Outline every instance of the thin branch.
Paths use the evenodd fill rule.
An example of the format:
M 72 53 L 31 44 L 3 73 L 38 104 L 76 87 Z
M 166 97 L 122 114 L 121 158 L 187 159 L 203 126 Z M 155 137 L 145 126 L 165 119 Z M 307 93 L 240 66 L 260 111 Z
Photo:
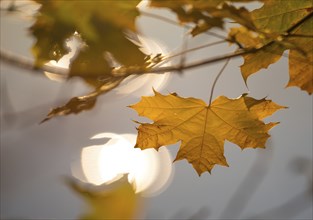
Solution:
M 225 43 L 225 41 L 223 40 L 219 41 L 206 44 L 196 47 L 192 48 L 182 51 L 175 53 L 172 55 L 165 56 L 163 60 L 157 63 L 153 66 L 154 68 L 159 67 L 169 62 L 170 60 L 171 59 L 175 57 L 180 56 L 183 54 L 184 54 L 198 50 L 208 47 L 216 45 L 223 43 Z
M 187 31 L 185 34 L 185 29 L 187 28 L 184 28 L 183 41 L 182 46 L 182 50 L 180 58 L 180 64 L 179 64 L 182 68 L 185 64 L 186 58 L 186 51 L 188 47 L 188 35 Z
M 221 75 L 225 69 L 228 64 L 230 60 L 230 58 L 228 58 L 223 66 L 217 75 L 215 79 L 211 88 L 209 101 L 209 105 L 211 105 L 212 100 L 215 87 L 218 80 Z
M 198 50 L 208 47 L 216 45 L 223 43 L 225 43 L 225 41 L 223 40 L 215 42 L 205 44 L 200 46 L 189 49 L 186 50 L 175 54 L 171 55 L 167 57 L 166 58 L 166 59 L 170 59 L 174 57 L 182 55 L 183 53 L 187 53 Z
M 167 67 L 161 67 L 149 69 L 135 69 L 125 70 L 127 71 L 116 74 L 126 77 L 130 75 L 138 75 L 148 73 L 160 73 L 178 71 L 190 69 L 209 64 L 225 60 L 232 58 L 254 53 L 265 49 L 269 47 L 277 41 L 274 40 L 259 48 L 254 48 L 247 50 L 239 50 L 236 52 L 203 60 L 193 62 L 182 67 L 180 65 L 176 65 Z M 39 72 L 45 71 L 63 75 L 66 77 L 68 70 L 63 68 L 57 67 L 52 67 L 48 65 L 45 65 L 41 67 L 34 67 L 33 62 L 24 58 L 8 53 L 9 52 L 0 51 L 0 59 L 10 64 L 15 65 L 22 68 L 34 71 Z M 308 19 L 313 16 L 313 12 L 302 19 L 287 30 L 287 33 L 289 33 L 299 26 Z
M 67 78 L 68 69 L 54 66 L 46 65 L 48 64 L 41 66 L 43 67 L 36 67 L 34 66 L 34 62 L 31 60 L 14 54 L 3 50 L 1 50 L 0 53 L 0 60 L 5 62 L 11 65 L 24 69 L 29 70 L 36 73 L 49 72 L 61 75 L 62 76 L 63 74 L 64 78 Z
M 287 34 L 283 36 L 288 37 L 292 37 L 307 38 L 313 38 L 313 35 L 298 34 Z

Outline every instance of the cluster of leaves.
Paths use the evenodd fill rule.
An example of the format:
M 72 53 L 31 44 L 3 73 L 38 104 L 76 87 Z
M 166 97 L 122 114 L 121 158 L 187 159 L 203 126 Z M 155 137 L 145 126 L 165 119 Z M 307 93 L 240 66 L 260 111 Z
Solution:
M 135 20 L 139 13 L 136 6 L 141 0 L 121 1 L 65 1 L 43 0 L 34 0 L 41 5 L 35 22 L 30 29 L 32 34 L 36 39 L 36 43 L 32 46 L 32 51 L 35 58 L 35 64 L 38 68 L 51 60 L 57 61 L 69 52 L 69 49 L 65 46 L 70 37 L 77 35 L 81 38 L 85 45 L 71 61 L 68 78 L 79 77 L 96 89 L 89 94 L 81 97 L 76 97 L 72 99 L 64 106 L 52 110 L 45 120 L 47 120 L 56 115 L 64 115 L 74 113 L 78 113 L 84 110 L 91 109 L 95 104 L 97 96 L 107 92 L 119 85 L 121 81 L 127 77 L 125 74 L 114 75 L 112 70 L 122 66 L 134 69 L 145 69 L 149 63 L 145 59 L 146 55 L 141 51 L 134 38 L 130 40 L 131 36 L 137 33 L 135 25 Z
M 162 69 L 150 64 L 154 55 L 142 53 L 139 42 L 136 36 L 140 34 L 134 22 L 141 12 L 136 7 L 140 0 L 120 1 L 72 1 L 34 0 L 41 5 L 35 22 L 30 30 L 36 41 L 32 49 L 35 59 L 36 66 L 40 67 L 50 60 L 58 60 L 70 51 L 65 47 L 65 42 L 74 35 L 78 35 L 85 44 L 70 63 L 68 78 L 79 77 L 95 89 L 89 94 L 71 99 L 66 105 L 53 109 L 48 115 L 46 120 L 58 115 L 76 114 L 84 110 L 93 109 L 98 96 L 115 88 L 128 76 L 134 74 L 145 74 L 151 72 L 160 73 Z M 225 42 L 230 42 L 239 46 L 232 56 L 242 56 L 244 60 L 241 69 L 243 78 L 246 82 L 249 76 L 278 61 L 285 51 L 289 49 L 289 70 L 290 78 L 288 86 L 297 86 L 311 95 L 313 91 L 313 2 L 309 0 L 259 0 L 262 4 L 261 8 L 251 11 L 243 7 L 237 7 L 237 3 L 249 3 L 257 0 L 177 0 L 173 1 L 151 0 L 148 7 L 168 9 L 177 15 L 178 24 L 191 26 L 189 33 L 193 36 L 203 34 L 214 27 L 226 30 Z M 157 149 L 162 146 L 172 144 L 181 141 L 181 147 L 175 160 L 187 159 L 199 174 L 212 169 L 215 164 L 228 166 L 223 153 L 224 140 L 231 141 L 243 149 L 248 147 L 257 148 L 265 148 L 265 143 L 269 136 L 268 132 L 276 123 L 266 124 L 261 120 L 283 107 L 265 99 L 259 100 L 243 95 L 236 99 L 229 99 L 222 96 L 208 104 L 194 98 L 183 98 L 175 94 L 165 96 L 156 92 L 154 97 L 143 97 L 139 103 L 132 106 L 141 116 L 145 116 L 153 120 L 153 124 L 145 123 L 139 125 L 138 132 L 137 147 L 142 149 L 151 148 Z M 166 68 L 174 71 L 184 69 L 188 65 Z M 224 27 L 227 20 L 236 25 L 229 28 Z M 157 62 L 166 59 L 162 56 Z M 197 66 L 207 64 L 200 62 Z

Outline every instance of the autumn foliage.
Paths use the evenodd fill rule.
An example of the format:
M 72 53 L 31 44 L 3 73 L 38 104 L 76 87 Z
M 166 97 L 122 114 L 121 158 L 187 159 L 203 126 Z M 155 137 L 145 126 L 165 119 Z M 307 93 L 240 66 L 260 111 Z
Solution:
M 91 88 L 88 94 L 72 98 L 64 105 L 53 108 L 41 122 L 45 122 L 55 117 L 90 111 L 96 106 L 98 97 L 118 87 L 123 81 L 131 76 L 139 76 L 151 73 L 163 74 L 167 72 L 175 73 L 222 61 L 227 62 L 214 82 L 211 92 L 212 94 L 216 82 L 231 58 L 240 57 L 244 60 L 240 68 L 243 81 L 248 85 L 248 78 L 259 71 L 268 68 L 283 56 L 287 56 L 289 64 L 289 81 L 285 87 L 295 86 L 310 95 L 313 93 L 313 0 L 307 0 L 149 0 L 147 8 L 164 9 L 173 13 L 176 20 L 172 20 L 156 17 L 185 28 L 190 37 L 202 36 L 215 37 L 229 45 L 236 46 L 235 50 L 225 56 L 205 57 L 193 62 L 174 62 L 165 67 L 174 56 L 183 56 L 190 51 L 182 51 L 177 54 L 147 54 L 142 51 L 141 33 L 135 22 L 145 13 L 137 7 L 141 0 L 112 0 L 90 1 L 52 0 L 33 0 L 39 7 L 32 25 L 28 31 L 35 40 L 31 49 L 34 59 L 33 69 L 44 71 L 49 61 L 58 61 L 71 51 L 65 44 L 72 38 L 78 38 L 81 44 L 75 55 L 71 60 L 67 74 L 55 71 L 69 80 L 75 77 L 84 81 Z M 166 95 L 162 94 L 154 90 L 154 97 L 143 96 L 139 102 L 129 106 L 141 116 L 150 119 L 150 123 L 136 122 L 138 134 L 135 147 L 142 149 L 153 148 L 157 150 L 161 147 L 180 142 L 180 147 L 174 161 L 186 159 L 200 176 L 204 172 L 211 172 L 215 165 L 228 166 L 227 160 L 224 155 L 224 141 L 232 142 L 242 149 L 251 148 L 265 148 L 269 136 L 269 130 L 280 122 L 266 122 L 262 120 L 285 107 L 265 98 L 259 100 L 244 94 L 233 100 L 220 94 L 214 101 L 210 99 L 208 103 L 194 97 L 184 98 L 174 92 Z M 135 214 L 135 209 L 138 205 L 138 197 L 129 183 L 120 183 L 111 192 L 95 192 L 80 185 L 72 180 L 68 180 L 69 186 L 90 204 L 91 210 L 81 219 L 108 218 L 132 218 Z M 255 3 L 260 6 L 252 11 L 246 5 Z
M 179 71 L 238 56 L 242 56 L 244 60 L 241 69 L 243 79 L 247 83 L 248 77 L 278 61 L 285 51 L 289 51 L 289 71 L 290 79 L 287 86 L 296 86 L 310 94 L 313 90 L 312 84 L 313 42 L 312 34 L 313 18 L 313 4 L 312 0 L 291 1 L 277 0 L 257 1 L 263 4 L 260 8 L 250 11 L 246 8 L 237 6 L 237 3 L 250 3 L 254 0 L 182 0 L 170 1 L 150 0 L 148 7 L 168 9 L 177 15 L 177 24 L 189 27 L 189 34 L 193 36 L 204 34 L 215 28 L 224 29 L 228 34 L 222 38 L 226 42 L 238 46 L 237 50 L 225 57 L 209 58 L 202 62 L 172 66 L 162 69 L 158 64 L 169 60 L 166 54 L 145 54 L 140 50 L 141 44 L 135 36 L 141 34 L 136 25 L 136 19 L 142 14 L 137 7 L 139 0 L 123 1 L 48 1 L 34 0 L 41 5 L 35 21 L 30 30 L 36 41 L 32 48 L 36 67 L 41 68 L 50 60 L 58 60 L 68 53 L 65 43 L 71 36 L 79 37 L 84 44 L 71 61 L 68 78 L 79 77 L 95 89 L 88 94 L 80 97 L 75 97 L 63 106 L 53 109 L 44 120 L 45 121 L 59 115 L 75 114 L 94 108 L 98 96 L 118 87 L 120 83 L 130 75 L 140 75 L 150 73 L 163 73 L 167 71 Z M 173 93 L 165 96 L 156 92 L 154 97 L 143 97 L 140 102 L 132 106 L 140 115 L 150 118 L 154 123 L 142 123 L 138 128 L 138 137 L 136 147 L 143 149 L 160 147 L 182 141 L 176 160 L 187 159 L 199 174 L 212 169 L 215 164 L 227 166 L 223 146 L 225 140 L 231 141 L 243 149 L 248 147 L 263 148 L 269 136 L 268 132 L 276 123 L 265 123 L 261 120 L 282 107 L 269 100 L 257 100 L 246 95 L 233 99 L 221 96 L 209 104 L 195 98 L 183 98 Z M 226 27 L 230 20 L 231 27 Z

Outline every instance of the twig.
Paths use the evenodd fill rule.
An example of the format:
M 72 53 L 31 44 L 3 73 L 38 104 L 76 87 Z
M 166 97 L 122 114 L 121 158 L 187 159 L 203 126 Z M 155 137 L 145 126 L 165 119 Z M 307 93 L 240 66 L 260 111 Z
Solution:
M 186 59 L 186 51 L 188 47 L 188 33 L 185 33 L 185 29 L 187 28 L 184 28 L 183 41 L 182 46 L 182 50 L 180 58 L 180 62 L 179 64 L 181 67 L 182 68 L 184 67 Z
M 310 13 L 303 18 L 299 21 L 293 25 L 289 28 L 287 29 L 286 33 L 290 34 L 291 32 L 297 28 L 302 24 L 313 16 L 313 12 Z
M 178 53 L 171 55 L 165 58 L 166 59 L 170 59 L 174 57 L 179 56 L 183 54 L 198 50 L 208 47 L 216 45 L 223 43 L 225 43 L 225 41 L 223 40 L 215 42 L 205 44 L 200 46 L 185 50 L 186 51 L 182 51 Z
M 0 50 L 0 59 L 3 61 L 15 66 L 35 72 L 41 73 L 44 71 L 62 75 L 67 76 L 68 69 L 63 68 L 59 67 L 53 67 L 48 65 L 44 65 L 41 67 L 34 67 L 33 62 L 23 57 L 6 52 Z M 183 68 L 185 70 L 195 68 L 204 65 L 221 61 L 225 60 L 229 58 L 238 57 L 247 54 L 256 52 L 261 49 L 252 49 L 245 51 L 241 51 L 211 58 L 199 61 L 197 61 L 187 64 Z M 139 75 L 147 73 L 162 73 L 167 72 L 180 71 L 182 68 L 180 65 L 176 65 L 172 66 L 166 67 L 161 67 L 149 69 L 144 69 L 136 70 L 130 69 L 120 74 L 124 76 L 135 75 Z
M 61 75 L 62 76 L 63 75 L 65 79 L 67 77 L 68 69 L 64 68 L 46 65 L 44 65 L 41 67 L 35 67 L 33 61 L 29 59 L 25 58 L 21 56 L 16 55 L 6 51 L 1 50 L 0 53 L 0 60 L 5 62 L 11 65 L 38 73 L 47 72 L 49 72 Z

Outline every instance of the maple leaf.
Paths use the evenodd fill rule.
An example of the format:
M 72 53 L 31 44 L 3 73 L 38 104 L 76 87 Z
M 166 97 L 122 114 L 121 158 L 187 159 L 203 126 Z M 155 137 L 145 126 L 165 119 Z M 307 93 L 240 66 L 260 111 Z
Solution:
M 121 179 L 108 185 L 94 186 L 85 184 L 83 185 L 76 180 L 72 179 L 66 179 L 66 183 L 70 186 L 71 189 L 82 197 L 86 202 L 90 208 L 89 213 L 83 215 L 79 218 L 83 220 L 98 219 L 135 219 L 139 206 L 139 201 L 140 197 L 135 194 L 133 187 L 127 180 L 127 176 L 126 175 Z
M 264 5 L 259 9 L 254 10 L 251 14 L 255 25 L 258 29 L 255 31 L 241 27 L 230 30 L 230 38 L 234 39 L 242 45 L 244 49 L 255 48 L 260 48 L 253 53 L 243 55 L 244 59 L 244 63 L 241 67 L 241 71 L 245 82 L 248 77 L 263 68 L 268 68 L 268 66 L 278 61 L 285 50 L 290 50 L 289 57 L 289 64 L 290 80 L 287 86 L 297 86 L 311 94 L 313 90 L 313 73 L 312 69 L 313 57 L 313 40 L 312 42 L 313 33 L 312 29 L 313 23 L 313 3 L 311 0 L 297 1 L 270 0 L 264 1 Z
M 155 96 L 151 97 L 142 97 L 140 102 L 130 107 L 137 111 L 140 116 L 144 116 L 154 121 L 154 124 L 146 123 L 139 123 L 136 147 L 143 149 L 152 148 L 159 149 L 161 146 L 168 145 L 181 141 L 181 145 L 175 160 L 187 159 L 193 166 L 199 175 L 206 171 L 211 171 L 215 164 L 224 166 L 228 166 L 224 153 L 224 142 L 227 140 L 236 144 L 242 149 L 249 148 L 265 148 L 265 144 L 269 136 L 268 131 L 278 123 L 271 123 L 265 124 L 261 119 L 270 115 L 276 111 L 284 107 L 280 106 L 269 100 L 256 100 L 250 97 L 244 95 L 236 99 L 231 99 L 221 96 L 214 100 L 211 105 L 207 105 L 204 101 L 193 98 L 182 98 L 175 94 L 170 94 L 165 96 L 155 91 Z

